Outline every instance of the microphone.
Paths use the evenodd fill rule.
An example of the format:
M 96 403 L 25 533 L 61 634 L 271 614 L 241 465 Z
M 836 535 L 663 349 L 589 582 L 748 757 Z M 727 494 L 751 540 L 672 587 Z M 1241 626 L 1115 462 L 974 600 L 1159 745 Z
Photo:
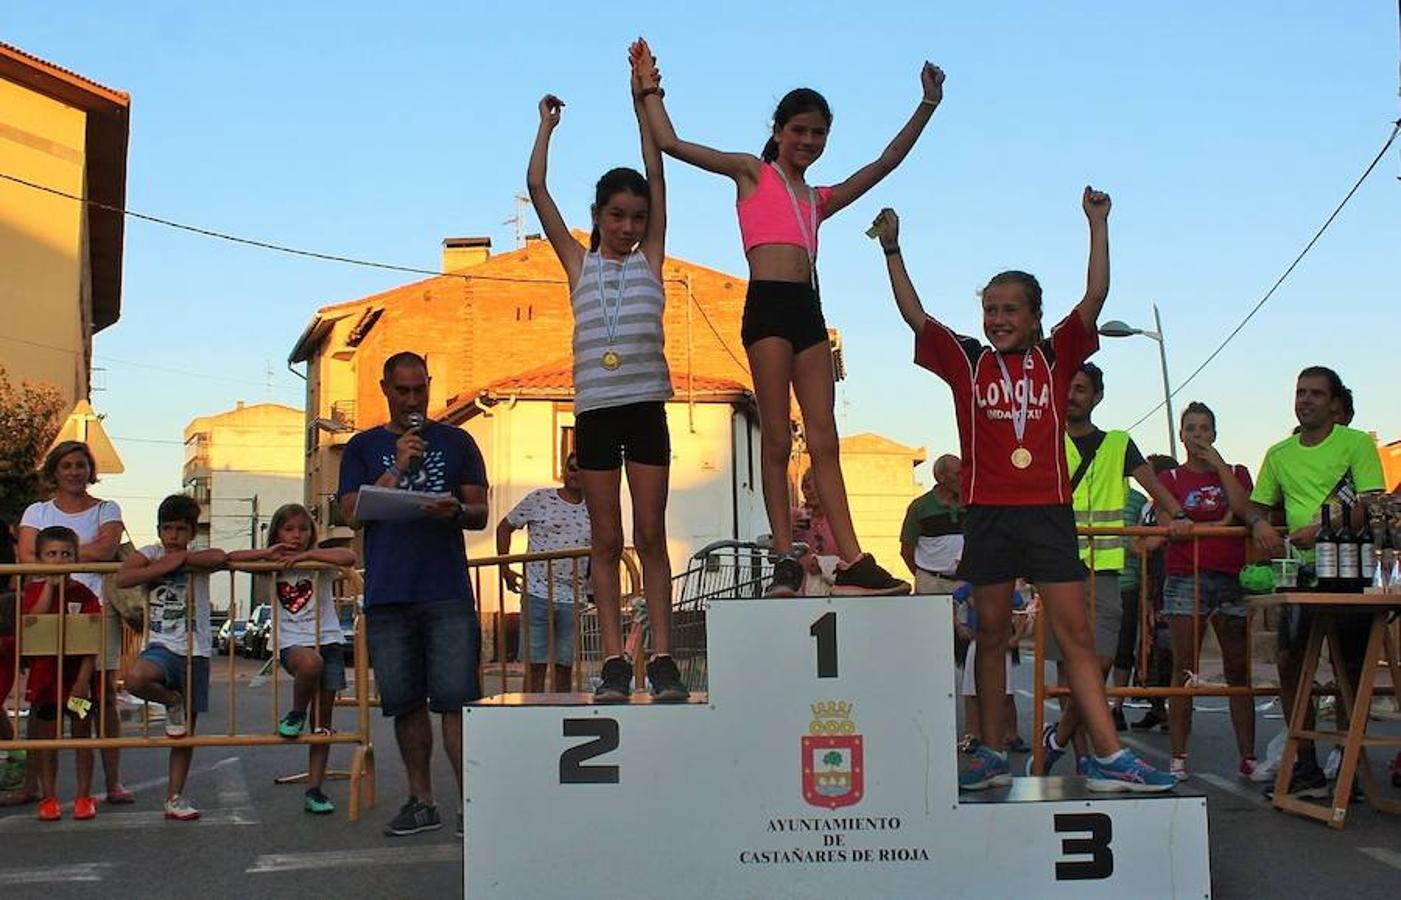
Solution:
M 421 429 L 424 425 L 426 421 L 422 413 L 416 411 L 408 414 L 404 420 L 410 429 Z M 413 458 L 410 462 L 407 474 L 411 475 L 416 474 L 421 467 L 422 463 L 422 456 Z

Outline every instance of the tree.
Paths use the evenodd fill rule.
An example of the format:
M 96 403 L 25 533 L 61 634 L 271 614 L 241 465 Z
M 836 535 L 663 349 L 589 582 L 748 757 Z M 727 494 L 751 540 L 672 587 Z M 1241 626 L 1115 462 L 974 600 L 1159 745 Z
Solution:
M 842 760 L 842 755 L 838 752 L 833 750 L 826 753 L 823 757 L 822 762 L 829 768 L 835 768 L 841 764 Z
M 50 384 L 25 381 L 16 388 L 10 381 L 4 367 L 0 364 L 0 518 L 12 524 L 18 521 L 25 507 L 46 495 L 38 469 L 44 454 L 59 431 L 64 417 L 64 401 L 58 390 Z

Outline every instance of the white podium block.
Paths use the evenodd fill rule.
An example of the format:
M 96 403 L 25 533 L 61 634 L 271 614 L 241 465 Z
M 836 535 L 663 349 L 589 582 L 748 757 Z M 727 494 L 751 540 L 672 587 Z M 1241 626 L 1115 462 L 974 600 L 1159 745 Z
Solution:
M 466 898 L 667 896 L 795 898 L 1001 896 L 1023 891 L 1051 897 L 1209 897 L 1205 800 L 1196 795 L 1090 795 L 1080 779 L 1016 779 L 1012 789 L 958 797 L 950 598 L 833 598 L 715 602 L 707 612 L 710 694 L 683 705 L 650 704 L 640 694 L 631 705 L 594 706 L 587 695 L 508 695 L 469 706 L 465 716 Z

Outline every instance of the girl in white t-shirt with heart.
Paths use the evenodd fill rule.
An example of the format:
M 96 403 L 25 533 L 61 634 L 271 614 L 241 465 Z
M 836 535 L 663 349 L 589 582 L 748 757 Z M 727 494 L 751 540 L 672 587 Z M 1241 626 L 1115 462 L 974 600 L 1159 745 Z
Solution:
M 286 566 L 272 576 L 272 596 L 276 613 L 276 653 L 285 671 L 294 678 L 292 706 L 277 725 L 278 734 L 288 740 L 297 738 L 306 729 L 311 701 L 316 700 L 311 722 L 316 733 L 329 732 L 337 692 L 346 687 L 343 635 L 332 592 L 335 573 L 319 569 L 297 569 L 296 565 L 311 562 L 347 567 L 356 565 L 355 553 L 345 548 L 316 549 L 316 528 L 308 509 L 296 503 L 283 505 L 274 512 L 269 527 L 269 547 L 229 553 L 230 561 L 272 561 Z M 329 744 L 317 743 L 309 747 L 308 786 L 303 804 L 307 812 L 328 815 L 336 808 L 322 790 L 329 754 Z

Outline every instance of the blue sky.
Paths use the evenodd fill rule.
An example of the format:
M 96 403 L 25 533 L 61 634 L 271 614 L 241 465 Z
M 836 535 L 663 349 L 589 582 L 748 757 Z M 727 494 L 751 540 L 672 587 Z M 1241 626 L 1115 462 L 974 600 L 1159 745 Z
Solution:
M 229 9 L 151 1 L 121 11 L 94 2 L 10 7 L 0 39 L 133 95 L 128 205 L 143 212 L 312 249 L 433 268 L 444 235 L 491 235 L 498 250 L 513 247 L 511 217 L 544 91 L 568 101 L 551 162 L 551 188 L 571 224 L 585 225 L 592 181 L 609 166 L 636 163 L 636 133 L 626 92 L 625 44 L 641 30 L 659 55 L 675 125 L 683 136 L 726 149 L 758 151 L 777 98 L 799 84 L 822 90 L 836 114 L 828 151 L 809 175 L 814 183 L 835 182 L 878 153 L 919 100 L 918 67 L 928 57 L 947 70 L 946 101 L 905 165 L 854 207 L 824 225 L 821 268 L 827 318 L 845 334 L 849 376 L 838 397 L 843 432 L 875 431 L 937 453 L 957 446 L 947 388 L 910 363 L 910 339 L 892 304 L 880 253 L 862 232 L 882 205 L 901 212 L 907 260 L 928 309 L 964 332 L 980 330 L 975 290 L 999 269 L 1025 268 L 1044 282 L 1048 317 L 1059 317 L 1082 293 L 1087 238 L 1078 193 L 1087 181 L 1112 193 L 1113 286 L 1105 316 L 1148 327 L 1152 301 L 1161 305 L 1174 384 L 1197 366 L 1274 281 L 1380 147 L 1398 113 L 1397 11 L 1385 4 L 1348 0 L 1332 3 L 1044 4 L 806 3 L 798 15 L 787 4 L 655 3 L 642 8 L 446 3 L 252 3 Z M 95 342 L 104 390 L 93 397 L 129 468 L 101 488 L 122 501 L 135 534 L 151 534 L 155 497 L 180 487 L 181 429 L 191 417 L 266 398 L 300 405 L 302 383 L 284 368 L 289 349 L 315 308 L 403 283 L 405 276 L 283 256 L 129 222 L 122 319 Z M 1268 445 L 1292 427 L 1292 378 L 1307 363 L 1335 365 L 1358 395 L 1358 426 L 1401 439 L 1395 384 L 1395 337 L 1378 328 L 1395 308 L 1401 272 L 1398 166 L 1395 148 L 1310 256 L 1228 350 L 1179 397 L 1206 401 L 1219 413 L 1223 454 L 1254 469 Z M 729 183 L 672 162 L 669 251 L 701 263 L 744 274 Z M 1103 427 L 1126 427 L 1162 398 L 1155 344 L 1136 338 L 1104 342 L 1107 396 L 1096 417 Z M 1145 453 L 1167 449 L 1162 414 L 1133 431 Z

